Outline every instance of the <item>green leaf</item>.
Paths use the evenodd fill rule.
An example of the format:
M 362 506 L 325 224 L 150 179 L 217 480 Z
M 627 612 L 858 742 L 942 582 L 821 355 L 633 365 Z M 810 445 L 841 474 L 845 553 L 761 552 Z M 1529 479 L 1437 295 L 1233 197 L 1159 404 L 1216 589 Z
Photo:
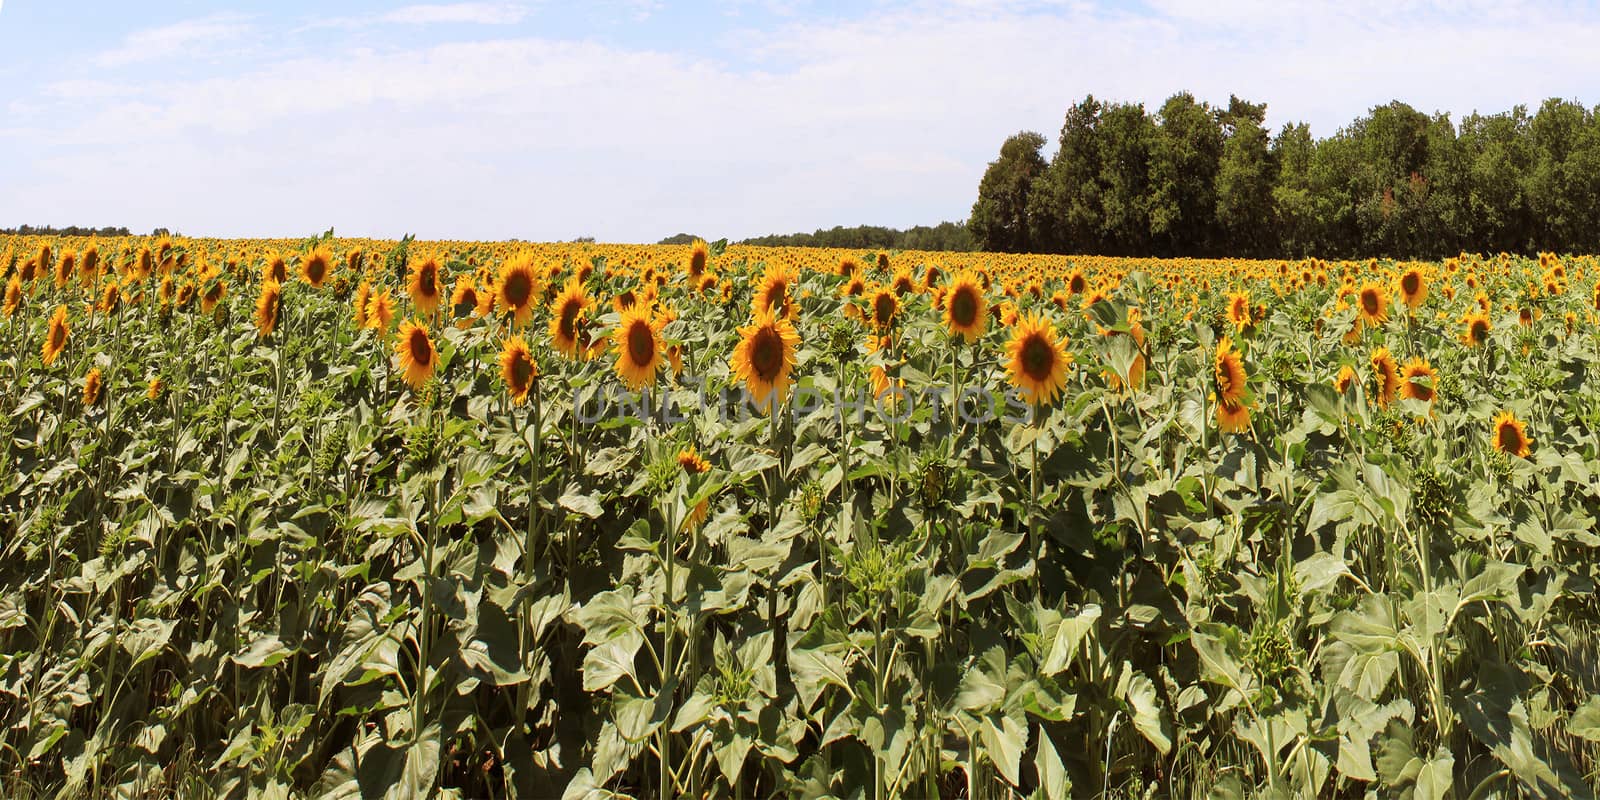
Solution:
M 1591 742 L 1600 742 L 1600 695 L 1592 695 L 1584 704 L 1574 711 L 1567 724 L 1567 730 L 1569 734 Z
M 1162 719 L 1160 702 L 1153 681 L 1142 673 L 1133 671 L 1132 662 L 1124 662 L 1123 697 L 1130 706 L 1135 727 L 1164 756 L 1170 751 L 1172 744 L 1167 723 Z
M 1009 716 L 1000 716 L 997 723 L 994 717 L 985 718 L 979 728 L 980 737 L 991 761 L 1011 785 L 1021 787 L 1020 769 L 1021 757 L 1027 743 L 1028 731 L 1022 724 Z
M 1051 738 L 1045 729 L 1041 728 L 1035 758 L 1035 767 L 1040 786 L 1048 800 L 1066 800 L 1071 797 L 1072 782 Z
M 274 633 L 257 638 L 247 651 L 232 658 L 233 662 L 245 668 L 262 668 L 274 666 L 294 654 L 295 650 L 284 646 Z
M 1057 627 L 1049 650 L 1040 666 L 1041 673 L 1047 676 L 1053 676 L 1063 671 L 1074 658 L 1084 640 L 1093 630 L 1102 612 L 1099 605 L 1087 605 L 1076 616 L 1063 619 Z

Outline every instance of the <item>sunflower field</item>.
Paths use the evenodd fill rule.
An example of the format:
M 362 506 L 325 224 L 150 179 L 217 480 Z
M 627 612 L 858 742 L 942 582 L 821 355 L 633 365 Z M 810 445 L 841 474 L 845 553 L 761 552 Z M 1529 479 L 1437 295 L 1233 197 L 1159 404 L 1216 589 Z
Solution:
M 301 240 L 0 237 L 0 439 L 0 797 L 1047 797 L 1592 797 L 1600 774 L 1600 477 L 1600 261 L 1590 257 L 1463 256 L 1441 262 L 1176 260 L 767 248 L 350 240 L 327 235 Z

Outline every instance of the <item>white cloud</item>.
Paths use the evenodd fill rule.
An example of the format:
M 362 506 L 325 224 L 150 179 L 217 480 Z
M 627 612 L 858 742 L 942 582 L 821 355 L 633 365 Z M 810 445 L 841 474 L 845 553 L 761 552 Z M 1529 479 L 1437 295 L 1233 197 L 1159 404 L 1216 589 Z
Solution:
M 102 67 L 122 67 L 141 62 L 195 55 L 195 49 L 214 51 L 218 46 L 239 38 L 250 30 L 250 25 L 241 17 L 234 15 L 217 15 L 209 17 L 184 21 L 169 25 L 137 31 L 125 37 L 121 45 L 96 57 L 94 62 Z
M 1054 140 L 1066 108 L 1087 94 L 1155 106 L 1179 89 L 1220 104 L 1232 93 L 1268 104 L 1273 124 L 1304 119 L 1322 136 L 1376 104 L 1399 98 L 1425 111 L 1498 111 L 1553 95 L 1596 101 L 1588 76 L 1600 73 L 1595 20 L 1536 11 L 1486 22 L 1447 13 L 1423 31 L 1411 20 L 1434 12 L 1418 1 L 1394 10 L 1374 0 L 1279 13 L 1261 0 L 1218 0 L 1207 15 L 1178 0 L 1159 0 L 1149 15 L 1030 0 L 968 0 L 883 7 L 853 21 L 784 21 L 724 35 L 718 48 L 638 49 L 589 40 L 514 38 L 393 46 L 311 48 L 201 79 L 132 82 L 104 74 L 55 82 L 13 103 L 0 149 L 33 154 L 9 169 L 35 189 L 0 198 L 0 217 L 66 221 L 89 218 L 223 235 L 300 234 L 334 225 L 341 233 L 443 237 L 650 240 L 682 230 L 734 237 L 862 223 L 904 226 L 966 217 L 983 169 L 1008 134 L 1034 128 Z M 414 24 L 473 16 L 465 12 L 411 11 Z M 140 185 L 139 195 L 93 188 Z
M 407 6 L 382 15 L 381 19 L 386 22 L 401 24 L 422 25 L 448 23 L 463 23 L 489 25 L 502 25 L 515 24 L 526 18 L 528 11 L 525 7 L 510 4 L 475 2 L 449 4 L 424 4 Z
M 300 31 L 328 28 L 357 29 L 391 25 L 424 26 L 452 24 L 497 26 L 518 24 L 529 16 L 530 10 L 526 5 L 514 3 L 476 2 L 410 5 L 379 14 L 355 17 L 327 17 L 315 19 L 301 27 Z

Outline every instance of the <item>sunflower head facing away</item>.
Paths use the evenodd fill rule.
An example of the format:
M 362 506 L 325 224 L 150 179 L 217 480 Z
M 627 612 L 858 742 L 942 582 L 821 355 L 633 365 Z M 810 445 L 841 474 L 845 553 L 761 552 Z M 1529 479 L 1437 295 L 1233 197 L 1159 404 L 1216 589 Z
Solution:
M 1422 357 L 1414 357 L 1404 365 L 1401 371 L 1402 382 L 1400 388 L 1400 397 L 1430 402 L 1436 395 L 1437 373 Z
M 270 338 L 276 329 L 281 314 L 282 294 L 281 284 L 275 281 L 267 281 L 262 284 L 256 307 L 256 324 L 260 338 Z
M 42 349 L 43 363 L 47 366 L 52 365 L 66 346 L 70 333 L 70 327 L 68 321 L 68 308 L 64 304 L 57 307 L 48 324 L 44 343 Z
M 1370 361 L 1374 376 L 1373 390 L 1379 406 L 1386 406 L 1393 402 L 1400 389 L 1401 379 L 1397 363 L 1386 347 L 1381 347 L 1372 354 Z
M 83 405 L 92 406 L 96 405 L 101 395 L 103 383 L 102 371 L 98 366 L 89 371 L 85 378 L 83 389 Z

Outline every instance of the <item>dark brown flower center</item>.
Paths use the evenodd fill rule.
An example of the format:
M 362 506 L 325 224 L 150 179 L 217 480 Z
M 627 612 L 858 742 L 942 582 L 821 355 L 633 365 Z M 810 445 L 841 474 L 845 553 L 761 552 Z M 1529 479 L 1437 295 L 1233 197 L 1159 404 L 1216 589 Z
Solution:
M 749 349 L 751 366 L 756 376 L 763 381 L 771 383 L 776 380 L 783 366 L 784 360 L 784 346 L 781 336 L 774 327 L 765 327 L 758 331 L 753 338 Z
M 532 287 L 530 278 L 525 272 L 517 271 L 507 276 L 502 285 L 502 295 L 505 301 L 506 305 L 514 309 L 520 309 L 528 303 Z
M 1035 333 L 1028 336 L 1022 344 L 1020 353 L 1023 371 L 1026 376 L 1035 381 L 1044 381 L 1049 378 L 1054 368 L 1056 355 L 1053 349 L 1041 334 Z
M 961 286 L 949 297 L 951 320 L 958 326 L 967 327 L 975 324 L 978 314 L 978 301 L 974 291 L 970 287 Z
M 419 328 L 411 331 L 408 343 L 412 359 L 417 365 L 425 367 L 431 365 L 433 357 L 433 349 L 426 332 Z
M 626 338 L 628 355 L 633 364 L 640 367 L 648 365 L 656 355 L 654 334 L 647 322 L 640 320 L 635 320 L 629 327 Z

